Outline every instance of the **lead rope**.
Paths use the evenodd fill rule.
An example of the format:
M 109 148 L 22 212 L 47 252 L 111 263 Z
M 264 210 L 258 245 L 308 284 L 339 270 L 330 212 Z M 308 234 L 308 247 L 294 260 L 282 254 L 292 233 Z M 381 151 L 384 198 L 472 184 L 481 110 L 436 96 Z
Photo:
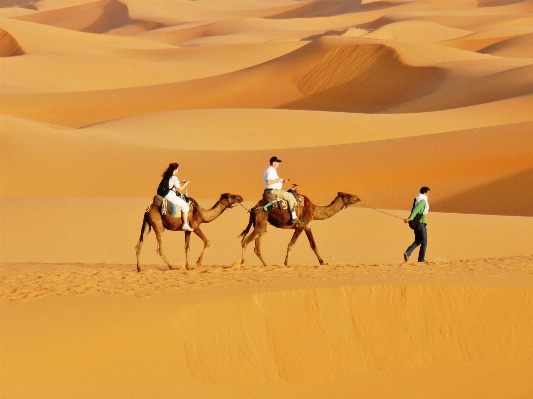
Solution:
M 385 214 L 399 219 L 404 220 L 404 219 L 398 216 L 394 215 L 391 214 L 374 208 L 367 206 L 363 204 L 359 203 L 360 204 L 357 204 L 362 206 Z
M 238 203 L 238 204 L 245 209 L 248 213 L 252 211 L 243 206 L 241 202 Z

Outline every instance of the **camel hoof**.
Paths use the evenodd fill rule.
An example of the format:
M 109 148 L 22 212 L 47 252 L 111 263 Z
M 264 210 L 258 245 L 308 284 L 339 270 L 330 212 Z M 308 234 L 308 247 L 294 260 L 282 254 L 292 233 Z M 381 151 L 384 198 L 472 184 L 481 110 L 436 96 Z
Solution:
M 236 261 L 238 262 L 233 263 L 231 267 L 231 269 L 240 269 L 242 264 L 242 262 L 240 261 Z
M 181 267 L 177 269 L 173 269 L 175 270 L 179 272 L 180 272 L 184 273 L 188 271 L 189 269 L 185 267 Z
M 328 265 L 328 263 L 323 261 L 319 263 L 321 264 L 319 265 Z

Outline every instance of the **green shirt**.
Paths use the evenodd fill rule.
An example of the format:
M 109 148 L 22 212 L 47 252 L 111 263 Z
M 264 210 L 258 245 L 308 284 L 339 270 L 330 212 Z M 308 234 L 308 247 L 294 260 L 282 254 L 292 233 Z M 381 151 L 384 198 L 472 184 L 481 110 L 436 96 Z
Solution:
M 424 210 L 426 205 L 426 201 L 424 200 L 420 200 L 413 210 L 409 218 L 411 220 L 413 220 L 417 214 L 419 214 L 423 213 Z M 420 223 L 426 223 L 426 215 L 423 215 L 420 220 Z

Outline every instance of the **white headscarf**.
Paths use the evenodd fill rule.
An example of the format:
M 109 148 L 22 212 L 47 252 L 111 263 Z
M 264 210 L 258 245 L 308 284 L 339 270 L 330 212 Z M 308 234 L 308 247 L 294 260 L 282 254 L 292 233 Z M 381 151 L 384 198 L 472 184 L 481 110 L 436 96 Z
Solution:
M 415 207 L 421 200 L 425 200 L 426 202 L 425 207 L 423 213 L 423 215 L 426 215 L 429 211 L 429 203 L 427 195 L 423 194 L 418 194 L 415 199 Z

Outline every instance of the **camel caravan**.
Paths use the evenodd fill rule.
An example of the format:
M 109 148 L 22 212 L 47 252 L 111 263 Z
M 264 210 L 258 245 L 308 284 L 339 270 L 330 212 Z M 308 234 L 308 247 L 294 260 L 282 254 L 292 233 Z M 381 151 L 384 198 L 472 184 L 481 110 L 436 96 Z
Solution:
M 291 180 L 279 178 L 276 171 L 282 161 L 276 157 L 270 157 L 270 163 L 263 176 L 264 187 L 263 198 L 251 209 L 248 224 L 241 234 L 242 258 L 239 264 L 244 264 L 246 248 L 250 242 L 255 241 L 254 251 L 264 266 L 267 266 L 261 254 L 261 237 L 266 234 L 268 224 L 280 229 L 293 229 L 294 233 L 288 245 L 284 265 L 287 266 L 290 254 L 301 233 L 305 231 L 311 247 L 321 265 L 327 264 L 320 256 L 309 224 L 314 220 L 328 219 L 349 206 L 361 202 L 357 196 L 340 192 L 327 207 L 315 205 L 305 196 L 298 193 L 295 184 L 287 191 L 282 190 L 282 184 Z M 152 202 L 145 211 L 139 240 L 136 246 L 137 272 L 141 272 L 140 257 L 142 245 L 147 234 L 153 229 L 157 240 L 157 252 L 169 268 L 174 269 L 163 253 L 162 237 L 165 230 L 185 232 L 185 265 L 179 270 L 190 270 L 189 263 L 190 237 L 193 232 L 202 240 L 204 245 L 196 265 L 201 266 L 205 251 L 210 245 L 209 239 L 205 236 L 200 227 L 202 223 L 211 223 L 227 209 L 240 205 L 243 199 L 240 195 L 227 193 L 221 194 L 220 199 L 209 209 L 204 209 L 192 198 L 188 197 L 186 189 L 190 181 L 180 181 L 177 176 L 179 164 L 171 163 L 162 175 L 162 179 Z M 249 235 L 252 225 L 253 229 Z

